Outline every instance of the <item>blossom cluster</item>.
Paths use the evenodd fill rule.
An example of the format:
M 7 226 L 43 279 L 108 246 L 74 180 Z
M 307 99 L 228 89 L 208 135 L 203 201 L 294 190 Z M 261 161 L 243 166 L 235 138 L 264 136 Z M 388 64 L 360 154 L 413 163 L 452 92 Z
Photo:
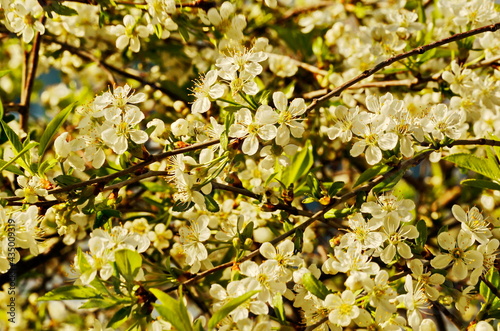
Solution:
M 383 157 L 383 151 L 393 151 L 397 149 L 405 157 L 413 157 L 417 145 L 425 140 L 433 142 L 440 142 L 446 138 L 455 140 L 465 136 L 468 128 L 465 112 L 459 108 L 453 108 L 441 103 L 415 114 L 410 112 L 404 101 L 395 99 L 392 94 L 388 93 L 381 97 L 367 96 L 366 101 L 366 111 L 360 110 L 359 106 L 349 109 L 344 106 L 330 107 L 328 111 L 332 117 L 332 125 L 325 129 L 330 139 L 340 138 L 344 142 L 355 141 L 350 151 L 351 156 L 358 156 L 364 152 L 368 164 L 373 165 L 379 163 Z
M 33 293 L 23 297 L 23 320 L 15 327 L 29 329 L 62 329 L 71 324 L 93 330 L 139 329 L 152 330 L 272 330 L 283 326 L 322 330 L 438 330 L 446 317 L 459 328 L 482 331 L 498 329 L 500 223 L 497 219 L 500 187 L 499 143 L 500 97 L 498 25 L 492 25 L 487 32 L 466 37 L 460 33 L 500 21 L 498 6 L 491 0 L 348 2 L 270 0 L 245 2 L 157 0 L 124 3 L 111 1 L 71 2 L 19 0 L 0 0 L 0 23 L 4 30 L 0 65 L 11 70 L 0 72 L 0 156 L 2 196 L 0 200 L 0 274 L 6 275 L 16 263 L 37 268 L 21 285 Z M 89 316 L 77 321 L 67 300 L 78 299 Z M 44 77 L 57 73 L 60 83 L 45 87 Z M 383 62 L 413 49 L 419 52 L 388 64 Z M 5 286 L 0 293 L 0 308 L 10 303 Z M 456 34 L 454 41 L 437 45 L 432 43 Z M 7 328 L 7 320 L 0 313 L 0 328 Z M 46 321 L 35 321 L 32 316 L 48 316 Z M 375 74 L 369 70 L 383 64 Z M 54 118 L 45 126 L 45 116 Z

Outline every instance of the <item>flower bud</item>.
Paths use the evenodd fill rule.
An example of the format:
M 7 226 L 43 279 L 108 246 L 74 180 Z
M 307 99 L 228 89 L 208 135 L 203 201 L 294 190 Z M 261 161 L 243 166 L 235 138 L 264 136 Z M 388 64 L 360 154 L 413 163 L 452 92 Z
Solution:
M 179 136 L 187 135 L 189 132 L 189 124 L 187 120 L 181 118 L 177 120 L 171 124 L 171 130 L 174 136 L 178 137 Z
M 253 239 L 250 238 L 246 238 L 244 244 L 244 248 L 250 248 L 253 243 Z
M 240 248 L 242 244 L 240 238 L 233 238 L 232 243 L 233 243 L 233 247 L 237 248 L 236 249 Z

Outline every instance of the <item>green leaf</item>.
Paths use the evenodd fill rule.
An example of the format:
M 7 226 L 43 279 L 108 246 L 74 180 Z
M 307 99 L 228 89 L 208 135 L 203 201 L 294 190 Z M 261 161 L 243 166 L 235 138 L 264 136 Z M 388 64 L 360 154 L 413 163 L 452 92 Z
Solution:
M 416 61 L 420 63 L 424 63 L 428 61 L 434 57 L 436 53 L 437 49 L 435 48 L 428 51 L 423 54 L 419 55 L 416 57 Z
M 7 123 L 6 123 L 2 120 L 0 122 L 5 133 L 8 139 L 16 152 L 18 153 L 22 150 L 23 146 L 20 140 L 18 135 L 9 127 Z
M 416 227 L 419 233 L 419 235 L 416 239 L 416 244 L 418 248 L 418 253 L 420 253 L 423 249 L 427 241 L 427 235 L 428 237 L 427 230 L 427 226 L 425 221 L 421 219 L 417 222 Z
M 466 186 L 479 188 L 483 189 L 500 190 L 500 184 L 488 180 L 480 179 L 466 179 L 461 182 L 462 185 Z
M 314 162 L 313 151 L 311 143 L 307 140 L 305 147 L 298 153 L 294 155 L 291 165 L 284 170 L 282 178 L 282 181 L 286 187 L 293 183 L 297 183 L 298 179 L 303 176 L 307 174 Z
M 37 299 L 40 301 L 66 300 L 90 299 L 93 298 L 102 299 L 102 294 L 97 290 L 91 287 L 71 285 L 57 288 L 47 293 L 43 296 Z
M 93 226 L 94 229 L 104 226 L 105 223 L 112 217 L 118 217 L 121 215 L 120 211 L 112 209 L 105 209 L 97 212 L 96 217 L 96 219 Z
M 345 183 L 341 181 L 337 181 L 333 183 L 332 182 L 328 190 L 328 196 L 330 197 L 334 197 L 345 185 Z M 325 185 L 326 187 L 326 184 Z
M 3 119 L 4 111 L 3 103 L 0 97 L 0 120 L 2 120 Z M 0 78 L 2 77 L 1 73 L 2 73 L 0 70 Z
M 54 181 L 58 184 L 63 187 L 68 186 L 82 182 L 80 181 L 82 180 L 78 178 L 73 176 L 67 175 L 61 175 L 54 177 Z
M 31 142 L 23 148 L 18 154 L 7 162 L 4 163 L 0 168 L 0 172 L 6 169 L 13 163 L 20 158 L 29 151 L 29 150 L 38 145 L 38 143 L 36 142 Z M 21 166 L 25 167 L 25 163 L 23 162 L 21 162 Z M 30 168 L 25 168 L 28 169 Z
M 62 16 L 73 16 L 78 15 L 78 12 L 74 9 L 61 4 L 57 1 L 52 1 L 49 5 L 44 7 L 44 10 L 47 12 L 48 16 L 52 18 L 52 16 L 51 12 L 54 12 Z
M 100 293 L 105 294 L 110 294 L 109 290 L 108 289 L 103 283 L 103 282 L 99 277 L 95 277 L 90 283 L 90 285 L 99 291 Z
M 48 146 L 52 139 L 64 122 L 68 116 L 71 111 L 73 110 L 75 103 L 72 103 L 58 113 L 48 124 L 41 138 L 40 137 L 40 142 L 38 154 L 39 156 L 43 156 Z
M 280 293 L 276 293 L 276 294 L 273 299 L 273 307 L 275 314 L 282 325 L 286 325 L 287 324 L 286 319 L 284 308 L 283 299 L 282 295 Z
M 109 308 L 114 306 L 118 303 L 117 302 L 109 298 L 106 298 L 102 299 L 90 299 L 78 308 L 80 309 L 97 308 L 104 309 Z
M 18 175 L 23 176 L 25 175 L 23 171 L 10 163 L 2 160 L 0 160 L 0 169 L 4 169 Z
M 305 34 L 295 29 L 291 29 L 283 25 L 275 25 L 269 27 L 273 29 L 277 32 L 279 37 L 296 53 L 301 53 L 304 58 L 307 58 L 313 55 L 312 52 L 312 45 L 311 34 Z
M 12 71 L 10 70 L 0 70 L 0 78 L 4 76 L 10 72 Z
M 351 208 L 345 208 L 341 209 L 331 209 L 325 213 L 324 218 L 343 218 L 351 214 L 352 212 Z
M 303 238 L 304 233 L 303 230 L 299 229 L 297 229 L 293 238 L 294 248 L 294 252 L 299 253 L 301 253 L 303 248 L 304 239 Z
M 303 282 L 305 288 L 314 295 L 322 300 L 324 300 L 329 293 L 330 295 L 330 292 L 322 282 L 320 281 L 310 273 L 305 273 L 302 278 L 302 282 Z
M 451 154 L 443 159 L 454 163 L 458 166 L 475 172 L 492 179 L 500 179 L 500 168 L 498 164 L 494 158 L 481 158 L 471 154 L 465 153 Z
M 240 238 L 243 243 L 247 238 L 253 238 L 254 224 L 253 220 L 252 222 L 251 220 L 245 227 L 241 233 Z
M 38 173 L 40 176 L 44 176 L 47 171 L 51 169 L 56 165 L 58 164 L 58 160 L 54 158 L 52 158 L 42 162 L 38 168 Z
M 142 259 L 141 255 L 137 252 L 129 249 L 120 249 L 115 252 L 115 262 L 118 272 L 129 282 L 133 282 L 135 277 L 138 273 L 142 265 Z
M 132 306 L 126 306 L 117 311 L 113 317 L 110 320 L 107 325 L 107 327 L 111 328 L 116 329 L 128 320 L 129 317 L 132 310 Z
M 86 186 L 88 187 L 83 188 L 79 194 L 76 203 L 76 205 L 81 205 L 88 201 L 91 198 L 95 198 L 95 187 L 91 186 Z
M 353 187 L 355 187 L 375 177 L 376 176 L 386 173 L 392 169 L 393 168 L 385 164 L 377 164 L 368 169 L 361 174 L 355 183 Z
M 216 312 L 212 316 L 208 322 L 208 329 L 210 330 L 214 328 L 220 321 L 231 313 L 235 309 L 244 303 L 248 300 L 254 295 L 260 291 L 251 291 L 231 300 L 225 304 Z
M 393 189 L 396 184 L 400 181 L 404 174 L 406 170 L 405 169 L 401 169 L 387 177 L 381 182 L 374 187 L 373 190 L 374 193 L 379 193 L 388 191 Z
M 307 184 L 310 190 L 310 191 L 314 197 L 319 198 L 322 196 L 321 193 L 319 181 L 317 179 L 314 175 L 314 174 L 310 172 L 307 177 Z
M 195 203 L 193 202 L 187 201 L 189 202 L 183 202 L 179 200 L 176 200 L 172 208 L 172 210 L 178 212 L 182 212 L 186 211 L 190 209 L 194 206 Z
M 77 252 L 77 256 L 78 266 L 82 274 L 92 269 L 91 268 L 91 267 L 87 260 L 85 255 L 81 249 L 82 248 L 78 247 Z
M 178 27 L 178 31 L 181 35 L 181 36 L 185 42 L 188 42 L 190 37 L 189 34 L 188 30 L 182 25 L 179 25 Z
M 150 290 L 156 298 L 162 302 L 162 305 L 157 304 L 153 304 L 156 309 L 161 316 L 170 323 L 178 330 L 183 331 L 193 331 L 193 327 L 186 307 L 182 301 L 182 299 L 176 300 L 167 294 L 160 290 L 155 288 L 151 288 Z
M 500 286 L 500 275 L 498 271 L 493 268 L 489 268 L 491 269 L 485 274 L 485 278 L 498 289 Z M 495 295 L 486 284 L 482 281 L 480 283 L 480 294 L 484 297 L 486 302 L 492 302 L 496 298 L 498 299 Z
M 205 203 L 208 211 L 212 212 L 214 213 L 219 211 L 220 209 L 220 208 L 218 204 L 213 197 L 209 195 L 205 195 L 204 197 L 205 199 Z

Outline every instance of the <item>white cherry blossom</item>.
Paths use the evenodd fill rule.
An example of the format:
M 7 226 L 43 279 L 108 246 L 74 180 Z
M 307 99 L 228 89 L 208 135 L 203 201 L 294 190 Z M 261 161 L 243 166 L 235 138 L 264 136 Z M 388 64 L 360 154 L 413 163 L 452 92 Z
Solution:
M 217 82 L 218 74 L 218 70 L 210 70 L 206 75 L 196 82 L 193 91 L 195 99 L 191 109 L 193 113 L 202 113 L 206 112 L 210 109 L 211 105 L 211 100 L 215 100 L 223 96 L 225 92 L 225 89 L 223 85 Z
M 469 250 L 474 241 L 470 233 L 461 230 L 456 238 L 448 232 L 439 233 L 438 240 L 439 245 L 449 253 L 438 254 L 431 262 L 431 264 L 434 268 L 443 269 L 452 264 L 452 267 L 448 274 L 458 280 L 461 280 L 466 278 L 470 269 L 479 268 L 483 262 L 483 255 L 479 252 L 473 249 Z
M 331 310 L 328 316 L 331 323 L 346 327 L 350 324 L 352 319 L 356 318 L 359 314 L 359 307 L 355 304 L 356 298 L 353 292 L 349 290 L 344 290 L 341 295 L 335 294 L 328 294 L 325 299 L 325 306 L 331 309 Z
M 135 128 L 145 117 L 142 112 L 129 109 L 123 116 L 120 122 L 116 125 L 105 130 L 101 133 L 101 137 L 106 144 L 111 147 L 116 154 L 122 154 L 127 150 L 129 145 L 128 141 L 129 139 L 137 144 L 145 143 L 149 138 L 146 132 Z
M 355 157 L 365 152 L 366 160 L 368 164 L 373 165 L 381 161 L 382 159 L 382 150 L 391 150 L 396 146 L 398 139 L 397 135 L 392 132 L 385 132 L 389 125 L 389 119 L 380 115 L 371 119 L 369 123 L 364 123 L 360 120 L 355 120 L 352 129 L 353 133 L 362 139 L 353 144 L 350 154 Z
M 259 147 L 259 138 L 265 140 L 270 140 L 276 137 L 277 131 L 275 124 L 278 119 L 278 114 L 272 110 L 272 108 L 266 105 L 261 105 L 257 110 L 254 118 L 249 109 L 245 108 L 240 109 L 236 114 L 235 119 L 235 124 L 231 125 L 229 132 L 229 137 L 244 138 L 242 149 L 243 153 L 250 155 L 254 155 L 257 151 Z
M 450 109 L 444 104 L 437 104 L 439 105 L 432 106 L 427 115 L 421 120 L 421 124 L 424 131 L 432 135 L 433 139 L 441 140 L 447 137 L 454 139 L 459 139 L 462 135 L 467 127 L 464 123 L 465 117 L 462 112 Z
M 328 128 L 327 131 L 328 137 L 332 140 L 340 138 L 342 142 L 349 142 L 352 138 L 352 130 L 353 124 L 355 120 L 358 116 L 360 111 L 358 105 L 356 108 L 352 108 L 348 109 L 347 107 L 341 105 L 336 107 L 331 106 L 328 110 L 333 117 L 333 121 L 334 125 Z
M 349 217 L 348 224 L 350 228 L 346 234 L 342 237 L 341 242 L 342 247 L 347 247 L 354 244 L 358 243 L 365 249 L 372 249 L 380 247 L 384 240 L 382 233 L 376 231 L 380 226 L 379 222 L 372 220 L 365 220 L 361 213 L 356 213 Z
M 403 258 L 408 259 L 413 256 L 409 245 L 404 241 L 407 239 L 414 239 L 418 237 L 419 233 L 415 226 L 407 224 L 403 225 L 398 217 L 393 214 L 386 218 L 385 217 L 381 230 L 384 236 L 385 241 L 387 241 L 387 245 L 380 254 L 380 257 L 384 263 L 389 264 L 395 257 L 396 253 Z
M 411 276 L 407 274 L 405 281 L 404 287 L 408 293 L 398 297 L 398 301 L 403 303 L 408 311 L 408 323 L 412 328 L 414 330 L 420 330 L 420 325 L 423 319 L 423 313 L 431 307 L 430 303 L 427 297 L 423 288 L 422 283 L 418 282 L 414 282 Z
M 16 196 L 21 197 L 28 203 L 34 203 L 38 201 L 38 197 L 45 197 L 49 194 L 45 186 L 46 182 L 37 176 L 20 176 L 16 178 L 18 183 L 21 188 L 15 190 Z
M 424 273 L 424 267 L 422 261 L 417 259 L 413 259 L 408 262 L 408 265 L 412 272 L 412 276 L 416 281 L 421 283 L 426 293 L 430 300 L 434 301 L 438 299 L 440 294 L 438 289 L 435 286 L 440 285 L 446 280 L 444 276 L 438 273 L 433 273 L 432 275 L 430 271 Z
M 268 259 L 277 261 L 279 273 L 279 279 L 283 281 L 288 281 L 292 278 L 293 270 L 298 267 L 302 264 L 302 259 L 298 256 L 294 254 L 294 245 L 292 241 L 287 239 L 280 243 L 275 247 L 271 244 L 267 242 L 262 244 L 259 250 L 261 255 Z
M 210 231 L 208 227 L 209 219 L 206 215 L 199 216 L 195 221 L 191 221 L 189 226 L 185 226 L 181 227 L 179 231 L 180 237 L 180 241 L 186 253 L 186 264 L 191 265 L 204 260 L 208 257 L 208 253 L 206 248 L 204 242 L 208 240 L 210 236 Z
M 267 302 L 271 305 L 275 294 L 284 294 L 287 288 L 286 283 L 280 280 L 280 271 L 278 263 L 276 260 L 267 260 L 259 265 L 252 261 L 245 261 L 240 266 L 240 272 L 244 275 L 256 279 L 260 286 L 255 289 L 260 291 L 257 298 L 262 301 Z
M 492 235 L 489 226 L 489 222 L 486 221 L 481 213 L 477 207 L 473 207 L 466 213 L 463 208 L 458 205 L 454 205 L 452 208 L 452 212 L 454 216 L 461 224 L 461 229 L 470 235 L 481 244 L 486 244 L 488 240 Z
M 238 281 L 232 281 L 227 285 L 227 289 L 218 284 L 212 284 L 210 290 L 210 295 L 219 302 L 214 303 L 213 307 L 216 312 L 218 310 L 227 302 L 257 288 L 259 284 L 254 278 L 245 278 Z M 229 313 L 235 322 L 248 318 L 250 312 L 257 315 L 263 315 L 268 313 L 268 306 L 262 301 L 257 299 L 257 293 L 251 299 L 244 304 L 241 305 Z
M 294 99 L 288 107 L 288 100 L 283 92 L 275 92 L 273 95 L 273 101 L 275 106 L 279 111 L 279 115 L 278 122 L 279 126 L 277 131 L 276 142 L 278 145 L 283 146 L 287 145 L 290 141 L 290 135 L 296 138 L 301 138 L 305 129 L 303 125 L 300 121 L 300 116 L 304 114 L 307 108 L 303 98 Z
M 132 15 L 126 15 L 123 20 L 123 25 L 118 25 L 111 27 L 111 33 L 115 34 L 118 37 L 116 41 L 116 47 L 119 49 L 125 49 L 128 45 L 132 52 L 136 53 L 140 51 L 141 44 L 140 43 L 140 38 L 144 39 L 150 35 L 150 32 L 146 26 L 138 24 L 135 19 Z

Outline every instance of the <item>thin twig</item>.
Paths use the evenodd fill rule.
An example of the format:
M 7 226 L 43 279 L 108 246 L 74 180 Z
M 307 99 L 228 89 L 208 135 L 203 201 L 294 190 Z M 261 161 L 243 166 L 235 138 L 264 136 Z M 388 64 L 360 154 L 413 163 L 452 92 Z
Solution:
M 410 87 L 418 83 L 418 78 L 412 78 L 414 79 L 399 80 L 377 81 L 360 84 L 355 84 L 347 89 L 358 89 L 375 87 L 378 88 L 383 88 L 393 86 L 403 86 Z M 327 94 L 329 90 L 327 88 L 309 92 L 308 92 L 303 95 L 304 99 L 309 99 L 318 98 L 322 96 Z
M 307 109 L 310 110 L 314 108 L 318 103 L 321 103 L 331 98 L 339 96 L 343 91 L 377 72 L 393 63 L 412 56 L 422 54 L 430 50 L 446 44 L 464 39 L 471 36 L 490 31 L 493 32 L 500 29 L 500 23 L 493 24 L 461 33 L 456 34 L 450 37 L 416 48 L 405 53 L 399 54 L 377 64 L 370 69 L 365 71 L 359 75 L 348 81 L 319 98 L 313 99 Z
M 243 188 L 240 188 L 232 186 L 214 182 L 212 182 L 212 186 L 214 189 L 218 189 L 233 192 L 245 196 L 255 199 L 260 201 L 263 197 Z M 289 214 L 310 217 L 314 214 L 303 210 L 300 210 L 296 208 L 282 203 L 277 204 L 272 206 L 280 210 L 283 210 L 289 213 Z
M 484 60 L 478 63 L 468 66 L 468 68 L 476 68 L 486 66 L 488 66 L 495 63 L 499 63 L 497 62 L 500 61 L 500 55 L 495 57 L 494 57 L 487 60 Z
M 200 8 L 213 5 L 215 6 L 215 3 L 211 2 L 212 1 L 200 0 L 193 0 L 195 1 L 191 1 L 184 3 L 175 3 L 176 8 L 188 7 L 193 8 L 200 7 Z M 145 6 L 149 4 L 146 2 L 124 1 L 115 1 L 115 4 L 119 5 L 136 6 Z M 94 0 L 64 0 L 64 2 L 72 2 L 93 5 L 97 5 L 97 2 Z
M 315 4 L 311 6 L 295 8 L 289 11 L 283 15 L 283 17 L 277 22 L 280 22 L 288 20 L 293 17 L 301 14 L 307 12 L 313 11 L 321 8 L 324 7 L 330 6 L 334 4 L 334 2 L 330 1 L 322 1 L 320 2 Z
M 126 169 L 104 176 L 70 185 L 60 188 L 49 190 L 47 194 L 57 194 L 72 191 L 84 187 L 96 184 L 104 184 L 116 178 L 136 172 L 141 170 L 152 163 L 157 162 L 174 155 L 181 154 L 205 148 L 219 143 L 220 139 L 216 139 L 205 142 L 191 145 L 187 147 L 165 152 L 160 154 L 152 155 L 146 160 L 136 164 Z M 21 197 L 7 197 L 3 199 L 9 202 L 14 201 L 21 200 Z
M 96 63 L 107 71 L 114 72 L 126 78 L 132 79 L 136 81 L 145 85 L 149 86 L 155 90 L 161 91 L 164 94 L 174 100 L 176 100 L 182 97 L 163 87 L 159 83 L 150 81 L 142 77 L 138 74 L 133 73 L 128 70 L 124 70 L 108 63 L 98 58 L 92 54 L 87 51 L 77 48 L 66 43 L 60 41 L 52 37 L 48 37 L 46 40 L 53 43 L 60 45 L 64 49 L 65 49 L 87 61 L 95 62 Z M 112 74 L 108 73 L 110 81 L 113 81 L 114 79 Z
M 449 321 L 452 322 L 460 331 L 463 327 L 463 323 L 457 316 L 453 314 L 445 307 L 440 303 L 437 301 L 433 301 L 432 304 L 435 307 L 442 313 L 446 316 Z
M 328 75 L 328 71 L 324 70 L 310 64 L 296 60 L 294 60 L 294 63 L 299 67 L 300 67 L 305 70 L 322 76 L 326 76 Z
M 490 139 L 480 138 L 481 139 L 467 140 L 456 140 L 447 145 L 447 147 L 451 147 L 461 145 L 479 145 L 496 146 L 500 146 L 500 141 L 498 141 Z
M 125 186 L 139 181 L 150 177 L 167 176 L 171 176 L 171 173 L 170 173 L 166 171 L 149 171 L 145 173 L 131 178 L 122 182 L 104 187 L 101 191 L 106 191 L 118 189 Z
M 21 94 L 20 109 L 19 107 L 20 121 L 21 127 L 25 133 L 28 131 L 28 125 L 30 113 L 30 106 L 31 96 L 33 88 L 38 64 L 39 60 L 39 53 L 42 40 L 42 36 L 40 32 L 36 32 L 34 37 L 31 51 L 23 69 L 23 82 Z M 41 23 L 44 24 L 47 17 L 42 16 Z
M 316 323 L 307 327 L 304 331 L 311 331 L 315 329 L 324 323 L 328 321 L 329 317 L 325 317 Z

